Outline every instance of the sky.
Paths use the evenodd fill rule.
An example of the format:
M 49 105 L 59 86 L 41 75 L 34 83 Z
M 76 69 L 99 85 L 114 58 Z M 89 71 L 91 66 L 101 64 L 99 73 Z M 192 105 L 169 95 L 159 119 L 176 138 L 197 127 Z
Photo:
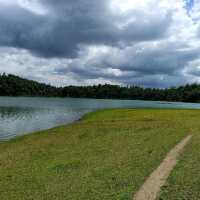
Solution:
M 115 84 L 126 85 L 137 85 L 147 87 L 155 87 L 162 88 L 182 85 L 195 82 L 200 83 L 200 0 L 83 0 L 0 0 L 0 73 L 8 73 L 15 74 L 30 79 L 58 86 L 71 85 Z

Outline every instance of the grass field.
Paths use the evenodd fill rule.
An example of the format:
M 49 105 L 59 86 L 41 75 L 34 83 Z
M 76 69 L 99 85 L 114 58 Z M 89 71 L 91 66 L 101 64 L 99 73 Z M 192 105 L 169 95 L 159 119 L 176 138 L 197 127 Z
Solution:
M 191 143 L 186 149 L 180 161 L 165 187 L 162 189 L 161 199 L 173 200 L 178 199 L 200 199 L 200 175 L 199 171 L 200 151 L 200 135 L 198 134 L 200 127 L 199 121 L 200 115 L 200 110 L 178 110 L 144 109 L 115 109 L 99 111 L 86 115 L 82 120 L 72 124 L 33 134 L 6 142 L 0 144 L 0 199 L 3 200 L 130 200 L 146 178 L 160 163 L 170 149 L 189 133 L 194 135 Z M 193 198 L 188 197 L 192 194 Z
M 200 200 L 200 125 L 198 119 L 196 119 L 196 126 L 194 126 L 194 128 L 193 132 L 196 133 L 192 141 L 186 148 L 180 160 L 180 161 L 172 172 L 172 173 L 167 182 L 163 188 L 160 196 L 157 200 Z

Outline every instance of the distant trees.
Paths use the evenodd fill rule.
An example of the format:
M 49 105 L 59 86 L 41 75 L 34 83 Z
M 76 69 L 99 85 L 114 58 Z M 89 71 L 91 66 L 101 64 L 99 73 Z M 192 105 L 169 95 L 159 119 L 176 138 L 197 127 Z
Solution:
M 1 75 L 0 76 L 0 96 L 59 96 L 59 88 L 58 88 L 48 85 L 25 79 L 19 77 L 14 75 L 8 74 L 9 75 L 3 74 Z
M 174 87 L 165 89 L 151 88 L 144 88 L 136 86 L 131 86 L 123 87 L 123 86 L 104 84 L 106 85 L 82 86 L 68 86 L 61 88 L 53 87 L 53 86 L 21 78 L 17 76 L 9 74 L 0 74 L 0 96 L 43 96 L 48 97 L 52 96 L 57 97 L 64 97 L 87 98 L 94 98 L 117 99 L 131 99 L 169 101 L 195 102 L 200 102 L 200 85 L 196 84 L 188 84 L 184 86 L 178 87 Z

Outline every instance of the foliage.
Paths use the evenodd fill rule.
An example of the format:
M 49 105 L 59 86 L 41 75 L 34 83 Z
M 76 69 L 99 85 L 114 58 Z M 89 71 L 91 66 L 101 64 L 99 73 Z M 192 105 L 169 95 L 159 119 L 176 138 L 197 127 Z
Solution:
M 48 85 L 25 79 L 19 77 L 14 75 L 8 74 L 10 75 L 3 74 L 1 75 L 0 76 L 0 96 L 57 96 L 59 92 L 59 88 L 58 88 Z
M 2 74 L 0 77 L 0 96 L 57 96 L 64 97 L 87 98 L 93 98 L 116 99 L 129 99 L 165 101 L 171 101 L 194 102 L 200 102 L 200 85 L 196 84 L 187 85 L 179 87 L 175 87 L 163 89 L 155 88 L 146 88 L 135 86 L 127 86 L 127 87 L 116 85 L 111 85 L 107 84 L 103 85 L 85 86 L 69 86 L 57 88 L 52 86 L 21 78 L 17 76 L 11 75 Z

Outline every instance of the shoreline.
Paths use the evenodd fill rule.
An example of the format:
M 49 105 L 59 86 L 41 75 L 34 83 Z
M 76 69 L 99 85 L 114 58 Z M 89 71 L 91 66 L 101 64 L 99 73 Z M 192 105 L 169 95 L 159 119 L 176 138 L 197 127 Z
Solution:
M 195 142 L 200 141 L 195 139 L 198 131 L 198 121 L 200 114 L 200 110 L 176 109 L 103 109 L 85 114 L 81 119 L 69 125 L 58 126 L 51 129 L 32 133 L 0 144 L 0 154 L 1 158 L 0 171 L 0 199 L 4 200 L 9 199 L 15 200 L 24 199 L 28 196 L 33 199 L 58 199 L 103 199 L 107 200 L 111 199 L 133 199 L 133 194 L 137 192 L 145 180 L 159 165 L 165 157 L 171 148 L 184 138 L 189 130 L 193 127 L 191 131 L 194 137 Z
M 82 121 L 86 117 L 90 114 L 94 114 L 102 111 L 106 111 L 125 110 L 129 109 L 132 110 L 169 110 L 186 111 L 196 111 L 200 110 L 200 107 L 199 109 L 195 108 L 157 108 L 145 107 L 143 108 L 108 108 L 98 109 L 87 112 L 78 118 L 71 122 L 61 124 L 50 128 L 38 130 L 30 132 L 27 133 L 27 132 L 21 135 L 13 137 L 9 139 L 4 140 L 0 140 L 0 145 L 2 144 L 11 142 L 19 139 L 19 140 L 29 136 L 40 134 L 47 131 L 51 131 L 55 129 L 65 127 L 76 124 L 77 123 Z

